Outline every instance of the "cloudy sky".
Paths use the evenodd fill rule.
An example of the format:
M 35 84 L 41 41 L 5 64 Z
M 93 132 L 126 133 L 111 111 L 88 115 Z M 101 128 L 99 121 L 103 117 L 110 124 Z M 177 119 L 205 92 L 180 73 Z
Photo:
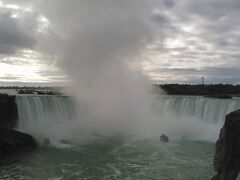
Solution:
M 204 76 L 207 83 L 240 83 L 240 0 L 153 0 L 156 4 L 151 10 L 151 15 L 149 18 L 149 22 L 152 26 L 154 34 L 154 39 L 153 43 L 148 45 L 142 54 L 140 63 L 142 70 L 153 82 L 160 83 L 201 83 L 201 77 Z M 62 69 L 58 67 L 58 59 L 54 56 L 49 56 L 48 49 L 59 47 L 49 47 L 47 38 L 52 37 L 59 32 L 53 25 L 55 20 L 44 13 L 38 5 L 37 0 L 0 0 L 0 85 L 19 85 L 32 84 L 36 85 L 40 84 L 49 85 L 61 84 L 69 80 Z M 68 14 L 63 10 L 62 15 L 64 16 Z M 63 38 L 67 34 L 62 34 Z M 151 0 L 145 1 L 151 3 Z

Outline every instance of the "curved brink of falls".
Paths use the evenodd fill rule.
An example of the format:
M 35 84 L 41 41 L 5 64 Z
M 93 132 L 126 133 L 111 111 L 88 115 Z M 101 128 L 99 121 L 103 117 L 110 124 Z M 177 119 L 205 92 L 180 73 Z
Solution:
M 19 121 L 18 130 L 32 134 L 42 144 L 46 138 L 51 139 L 51 143 L 58 143 L 63 139 L 74 141 L 74 139 L 84 138 L 83 132 L 88 130 L 87 129 L 81 118 L 83 113 L 79 112 L 80 108 L 84 111 L 84 106 L 79 108 L 74 98 L 63 96 L 17 96 L 16 99 L 18 110 Z M 221 127 L 224 121 L 225 115 L 240 108 L 240 98 L 228 99 L 215 99 L 192 96 L 160 96 L 160 99 L 155 99 L 154 108 L 160 116 L 167 112 L 176 117 L 176 121 L 172 121 L 171 126 L 175 126 L 174 129 L 185 129 L 181 131 L 177 130 L 179 134 L 186 133 L 186 126 L 190 132 L 188 136 L 196 135 L 196 131 L 201 134 L 207 134 L 201 131 L 211 132 L 216 131 L 214 138 L 217 136 L 219 129 L 215 129 Z M 161 126 L 169 120 L 166 120 L 152 126 L 156 128 L 158 133 Z M 209 123 L 220 125 L 218 126 L 214 126 L 211 130 Z M 172 116 L 165 115 L 170 120 L 169 121 L 173 119 Z M 200 128 L 199 122 L 206 125 Z M 164 131 L 168 133 L 165 127 Z M 158 121 L 162 121 L 160 117 Z M 196 123 L 193 125 L 193 120 Z
M 199 119 L 204 122 L 209 123 L 217 123 L 221 124 L 224 122 L 225 116 L 229 113 L 234 111 L 238 109 L 240 109 L 240 98 L 226 99 L 222 99 L 206 98 L 199 96 L 161 96 L 160 100 L 154 105 L 157 105 L 162 110 L 167 111 L 165 110 L 170 110 L 174 112 L 179 117 L 187 116 L 190 117 L 194 117 Z

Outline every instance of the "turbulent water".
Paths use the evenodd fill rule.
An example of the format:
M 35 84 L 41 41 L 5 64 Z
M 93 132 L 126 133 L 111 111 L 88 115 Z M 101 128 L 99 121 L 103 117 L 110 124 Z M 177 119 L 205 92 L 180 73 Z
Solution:
M 0 179 L 47 180 L 61 180 L 90 179 L 99 180 L 104 179 L 108 180 L 120 179 L 133 180 L 137 179 L 142 180 L 150 179 L 155 180 L 207 180 L 214 174 L 213 167 L 214 144 L 204 141 L 171 140 L 169 144 L 160 143 L 158 138 L 148 138 L 146 139 L 129 136 L 124 136 L 116 135 L 111 137 L 107 137 L 95 135 L 91 140 L 81 144 L 73 144 L 68 146 L 68 148 L 56 148 L 56 146 L 49 146 L 44 148 L 40 148 L 34 152 L 28 153 L 5 159 L 0 168 Z M 18 108 L 19 118 L 18 130 L 30 133 L 35 136 L 40 136 L 35 131 L 40 129 L 42 134 L 53 131 L 52 127 L 57 124 L 65 126 L 69 122 L 74 121 L 76 113 L 76 103 L 73 98 L 60 96 L 18 96 L 16 100 Z M 178 116 L 196 120 L 206 123 L 223 123 L 224 116 L 228 113 L 236 109 L 240 108 L 240 101 L 238 98 L 230 100 L 224 100 L 199 97 L 167 96 L 162 96 L 154 103 L 154 108 L 158 111 L 170 111 L 174 113 Z M 65 140 L 64 144 L 72 143 Z M 47 134 L 45 138 L 53 134 Z M 63 127 L 62 134 L 65 131 Z
M 14 157 L 6 160 L 0 170 L 0 176 L 2 179 L 43 180 L 117 180 L 137 180 L 175 180 L 179 179 L 186 180 L 206 180 L 213 176 L 212 158 L 214 150 L 212 144 L 200 142 L 186 142 L 182 141 L 172 142 L 168 144 L 161 144 L 158 139 L 146 140 L 132 140 L 119 137 L 114 137 L 110 138 L 103 138 L 91 141 L 90 143 L 80 146 L 64 149 L 49 148 L 45 149 L 40 149 L 34 152 L 23 155 L 17 159 Z

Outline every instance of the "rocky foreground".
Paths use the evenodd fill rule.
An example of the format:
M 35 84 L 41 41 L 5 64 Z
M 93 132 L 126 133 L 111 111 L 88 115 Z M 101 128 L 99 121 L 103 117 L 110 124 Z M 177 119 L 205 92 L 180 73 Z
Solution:
M 0 128 L 14 128 L 16 126 L 18 117 L 17 105 L 15 101 L 15 96 L 11 96 L 6 94 L 0 94 Z
M 11 96 L 4 94 L 0 94 L 0 158 L 4 158 L 8 155 L 23 151 L 34 149 L 37 145 L 35 140 L 34 140 L 32 136 L 13 130 L 16 126 L 18 117 L 17 108 L 17 106 L 15 102 L 15 96 Z
M 214 161 L 214 166 L 215 170 L 218 174 L 211 179 L 214 180 L 236 180 L 237 177 L 240 171 L 240 110 L 227 114 L 224 126 L 221 130 L 218 141 L 216 143 L 216 151 Z
M 0 157 L 3 158 L 11 154 L 20 152 L 25 151 L 31 150 L 37 147 L 37 145 L 35 141 L 32 136 L 25 134 L 14 130 L 6 129 L 2 129 L 1 127 L 0 132 Z

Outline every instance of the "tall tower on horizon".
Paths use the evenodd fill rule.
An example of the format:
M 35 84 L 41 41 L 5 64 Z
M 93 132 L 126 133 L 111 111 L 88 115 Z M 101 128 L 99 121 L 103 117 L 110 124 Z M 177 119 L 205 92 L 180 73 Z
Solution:
M 203 75 L 202 77 L 202 85 L 206 84 L 205 83 L 205 79 Z

